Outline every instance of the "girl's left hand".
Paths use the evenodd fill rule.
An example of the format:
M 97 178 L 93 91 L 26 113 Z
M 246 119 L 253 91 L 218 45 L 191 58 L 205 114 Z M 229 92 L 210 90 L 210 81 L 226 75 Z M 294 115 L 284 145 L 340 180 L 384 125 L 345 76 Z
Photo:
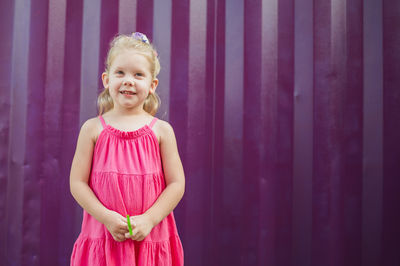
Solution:
M 125 238 L 127 239 L 131 238 L 130 239 L 138 241 L 142 241 L 149 234 L 153 228 L 154 227 L 153 222 L 148 215 L 144 214 L 136 216 L 134 216 L 130 217 L 130 220 L 132 228 L 132 235 L 129 234 L 129 232 L 125 234 Z

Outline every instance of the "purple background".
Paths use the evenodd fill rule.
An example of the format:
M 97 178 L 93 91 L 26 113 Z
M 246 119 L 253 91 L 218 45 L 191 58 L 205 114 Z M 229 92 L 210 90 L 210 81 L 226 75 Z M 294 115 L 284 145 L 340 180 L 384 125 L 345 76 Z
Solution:
M 69 193 L 69 171 L 80 126 L 87 119 L 96 115 L 95 101 L 101 86 L 100 79 L 109 42 L 116 33 L 145 32 L 158 48 L 162 66 L 158 91 L 163 101 L 158 117 L 169 121 L 175 129 L 187 179 L 186 195 L 174 212 L 184 247 L 186 265 L 277 265 L 400 266 L 400 109 L 400 1 L 396 0 L 126 0 L 113 1 L 77 0 L 1 0 L 0 5 L 0 81 L 0 265 L 68 265 L 73 244 L 80 230 L 82 211 Z

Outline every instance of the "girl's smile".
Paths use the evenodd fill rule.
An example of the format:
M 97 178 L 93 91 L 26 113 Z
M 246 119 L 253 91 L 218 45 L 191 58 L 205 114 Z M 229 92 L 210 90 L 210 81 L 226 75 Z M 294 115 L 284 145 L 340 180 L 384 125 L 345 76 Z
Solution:
M 136 93 L 135 91 L 125 90 L 121 90 L 119 93 L 127 97 L 132 97 L 137 94 Z
M 136 92 L 126 90 L 122 90 L 121 92 L 120 90 L 120 93 L 128 97 L 130 97 L 136 94 Z

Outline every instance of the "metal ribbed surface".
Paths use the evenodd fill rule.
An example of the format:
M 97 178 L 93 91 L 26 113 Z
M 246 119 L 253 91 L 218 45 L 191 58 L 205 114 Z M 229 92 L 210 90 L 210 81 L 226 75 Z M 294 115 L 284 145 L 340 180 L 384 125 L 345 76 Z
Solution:
M 400 50 L 400 3 L 396 0 L 297 0 L 156 0 L 82 1 L 50 0 L 46 1 L 2 0 L 0 4 L 1 19 L 0 150 L 0 265 L 68 265 L 73 244 L 80 230 L 82 211 L 69 193 L 69 172 L 79 128 L 85 120 L 96 115 L 95 102 L 101 87 L 100 78 L 109 42 L 116 33 L 145 32 L 158 49 L 162 67 L 158 90 L 163 103 L 157 117 L 169 121 L 174 127 L 186 174 L 187 185 L 184 198 L 174 212 L 184 247 L 186 265 L 299 265 L 382 266 L 399 264 L 400 184 Z

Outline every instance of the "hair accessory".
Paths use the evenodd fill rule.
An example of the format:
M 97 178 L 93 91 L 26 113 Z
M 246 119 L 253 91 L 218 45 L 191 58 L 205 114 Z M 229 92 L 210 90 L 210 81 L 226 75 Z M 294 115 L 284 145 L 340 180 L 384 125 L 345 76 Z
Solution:
M 132 37 L 135 39 L 139 40 L 145 43 L 150 44 L 150 43 L 146 35 L 142 33 L 138 32 L 134 32 L 136 33 L 132 33 Z
M 132 38 L 137 39 L 135 40 L 139 40 L 147 44 L 151 44 L 150 43 L 146 35 L 142 33 L 138 32 L 134 32 L 133 34 L 132 32 Z M 158 53 L 153 48 L 153 53 L 155 57 L 158 57 Z

